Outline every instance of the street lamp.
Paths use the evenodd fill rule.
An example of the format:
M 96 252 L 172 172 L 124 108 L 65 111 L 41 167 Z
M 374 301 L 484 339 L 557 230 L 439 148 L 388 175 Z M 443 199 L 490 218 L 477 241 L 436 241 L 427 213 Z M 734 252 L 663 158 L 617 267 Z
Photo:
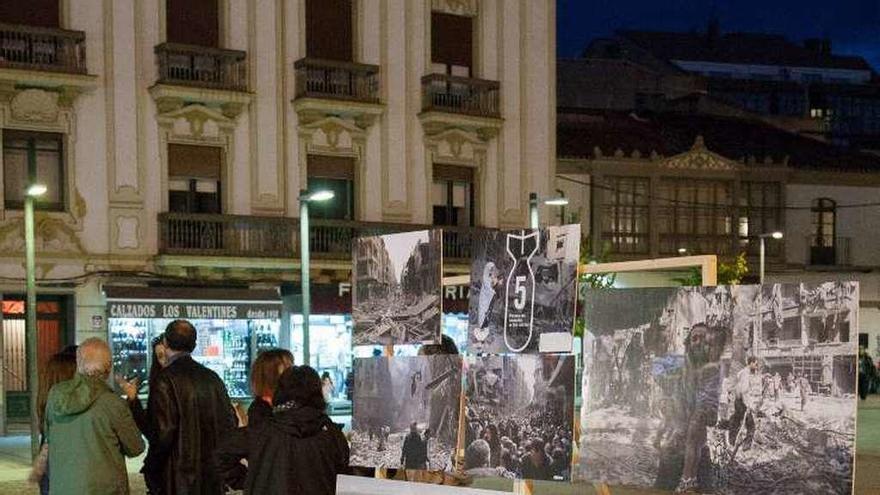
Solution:
M 763 285 L 765 276 L 765 239 L 770 238 L 778 240 L 783 239 L 783 233 L 780 231 L 773 231 L 775 232 L 760 234 L 758 237 L 760 242 L 759 257 L 759 283 Z
M 334 198 L 335 192 L 328 190 L 319 190 L 315 191 L 301 190 L 299 195 L 300 211 L 300 253 L 301 275 L 301 290 L 302 298 L 301 311 L 303 319 L 303 365 L 309 365 L 310 359 L 309 326 L 310 310 L 309 247 L 309 204 L 313 202 L 325 202 Z
M 30 388 L 31 430 L 31 445 L 33 458 L 37 457 L 40 447 L 37 397 L 38 387 L 37 346 L 38 340 L 36 318 L 35 256 L 34 200 L 48 191 L 46 185 L 33 183 L 25 189 L 24 209 L 26 268 L 26 347 L 28 374 L 28 380 Z
M 529 194 L 529 198 L 530 228 L 536 229 L 539 228 L 539 199 L 537 193 L 533 192 Z M 555 206 L 564 206 L 569 203 L 568 199 L 563 196 L 552 197 L 543 199 L 543 203 L 546 205 Z
M 684 247 L 682 247 L 677 249 L 677 251 L 680 256 L 684 256 L 688 254 L 688 249 Z

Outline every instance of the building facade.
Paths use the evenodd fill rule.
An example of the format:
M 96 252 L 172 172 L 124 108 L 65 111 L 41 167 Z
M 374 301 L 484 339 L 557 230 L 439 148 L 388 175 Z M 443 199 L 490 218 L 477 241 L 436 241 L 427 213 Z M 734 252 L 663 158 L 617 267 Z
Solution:
M 222 287 L 271 289 L 298 280 L 298 197 L 301 189 L 332 189 L 335 201 L 312 207 L 313 279 L 329 284 L 349 280 L 352 239 L 363 233 L 384 233 L 440 224 L 446 227 L 448 259 L 468 258 L 470 236 L 476 229 L 524 226 L 528 192 L 549 193 L 555 150 L 555 2 L 518 0 L 33 0 L 26 10 L 0 6 L 0 125 L 3 137 L 0 231 L 2 291 L 12 317 L 24 286 L 22 192 L 29 181 L 45 182 L 49 192 L 38 203 L 36 222 L 37 276 L 41 301 L 61 298 L 51 317 L 65 321 L 55 340 L 40 352 L 46 356 L 62 344 L 108 334 L 107 305 L 114 285 L 185 287 L 208 283 Z M 462 262 L 446 264 L 449 270 L 466 271 Z M 5 347 L 6 360 L 18 351 Z
M 860 338 L 875 355 L 880 348 L 880 256 L 874 246 L 880 241 L 880 160 L 876 155 L 850 151 L 825 142 L 784 131 L 761 120 L 693 112 L 653 112 L 633 113 L 568 109 L 559 113 L 557 186 L 569 197 L 568 220 L 580 221 L 589 238 L 593 256 L 614 260 L 631 260 L 694 254 L 718 254 L 722 261 L 745 252 L 751 271 L 745 283 L 757 283 L 759 236 L 782 230 L 783 240 L 766 239 L 767 281 L 812 284 L 828 280 L 860 281 Z M 646 278 L 633 282 L 639 284 L 669 284 L 668 277 L 664 281 Z

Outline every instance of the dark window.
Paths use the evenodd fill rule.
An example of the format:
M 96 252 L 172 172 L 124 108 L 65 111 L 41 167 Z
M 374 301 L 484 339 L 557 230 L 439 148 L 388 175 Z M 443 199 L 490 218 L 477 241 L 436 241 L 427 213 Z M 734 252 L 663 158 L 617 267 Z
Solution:
M 432 200 L 433 204 L 433 225 L 470 227 L 474 226 L 475 210 L 475 194 L 473 168 L 467 167 L 439 164 L 433 164 Z
M 353 61 L 353 53 L 352 0 L 306 0 L 306 52 L 308 58 L 325 59 L 343 61 Z
M 169 211 L 185 213 L 221 213 L 221 174 L 222 150 L 217 147 L 169 144 L 168 153 Z
M 355 186 L 354 159 L 349 157 L 341 157 L 318 155 L 308 155 L 308 191 L 329 190 L 334 192 L 334 199 L 324 202 L 314 202 L 309 205 L 309 211 L 310 217 L 320 219 L 355 220 Z
M 440 13 L 432 13 L 432 37 L 431 41 L 432 57 L 432 63 L 444 66 L 444 73 L 457 76 L 470 77 L 472 72 L 473 62 L 473 18 Z
M 613 253 L 623 254 L 634 253 L 647 253 L 649 249 L 649 195 L 649 179 L 644 178 L 608 176 L 604 178 L 602 197 L 602 235 L 604 240 L 610 243 L 610 248 Z
M 658 204 L 658 227 L 660 238 L 660 252 L 666 254 L 674 254 L 685 248 L 691 254 L 730 254 L 732 245 L 732 209 L 733 205 L 732 182 L 721 180 L 710 180 L 663 178 L 659 183 Z
M 167 0 L 166 7 L 166 37 L 168 42 L 213 47 L 219 46 L 219 15 L 218 0 Z
M 836 263 L 836 202 L 828 198 L 819 198 L 814 200 L 811 208 L 812 216 L 812 233 L 810 243 L 810 263 L 816 265 L 832 265 Z
M 781 188 L 778 183 L 770 182 L 742 182 L 739 201 L 738 235 L 742 244 L 748 244 L 748 253 L 758 255 L 759 242 L 750 242 L 760 235 L 774 232 L 782 229 Z M 770 239 L 765 242 L 765 246 L 767 255 L 777 257 L 782 255 L 782 242 Z
M 5 207 L 11 209 L 19 209 L 23 207 L 25 189 L 29 183 L 40 183 L 47 187 L 47 192 L 36 200 L 35 205 L 36 209 L 53 210 L 63 210 L 65 197 L 64 192 L 65 186 L 62 135 L 55 133 L 29 132 L 10 130 L 3 130 L 3 156 Z
M 60 27 L 59 18 L 60 9 L 58 0 L 27 0 L 26 2 L 22 0 L 0 0 L 0 22 L 8 24 L 19 24 L 33 26 L 56 28 Z

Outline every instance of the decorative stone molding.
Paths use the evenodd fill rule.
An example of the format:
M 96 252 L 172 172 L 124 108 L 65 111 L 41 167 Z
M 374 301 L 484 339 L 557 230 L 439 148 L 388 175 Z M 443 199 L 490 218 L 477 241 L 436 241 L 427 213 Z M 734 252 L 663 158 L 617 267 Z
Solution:
M 47 91 L 40 89 L 26 89 L 17 93 L 12 99 L 10 103 L 12 118 L 20 121 L 42 123 L 51 123 L 57 121 L 59 112 L 59 93 Z
M 136 249 L 140 246 L 139 223 L 139 218 L 135 216 L 125 216 L 121 215 L 116 217 L 116 240 L 115 244 L 117 249 Z
M 156 103 L 159 114 L 168 114 L 194 104 L 211 109 L 228 119 L 233 120 L 237 118 L 249 104 L 252 97 L 250 93 L 192 87 L 177 86 L 162 84 L 156 84 L 148 90 Z
M 498 135 L 503 124 L 502 119 L 455 114 L 435 111 L 428 111 L 419 114 L 426 137 L 437 135 L 452 129 L 458 129 L 477 137 L 483 142 L 487 142 Z
M 35 248 L 38 253 L 61 255 L 82 255 L 86 253 L 77 232 L 63 220 L 55 217 L 39 214 L 35 222 Z M 4 223 L 0 228 L 0 253 L 19 255 L 25 251 L 24 238 L 24 217 L 17 217 Z
M 226 134 L 231 134 L 235 126 L 235 121 L 225 115 L 220 110 L 210 108 L 200 104 L 190 104 L 172 109 L 157 116 L 157 120 L 162 127 L 169 131 L 171 137 L 204 142 L 205 144 L 224 142 Z
M 368 129 L 384 111 L 384 105 L 377 103 L 369 103 L 318 98 L 298 98 L 293 101 L 294 108 L 297 113 L 300 125 L 307 124 L 333 117 L 349 122 L 364 130 Z
M 479 0 L 432 0 L 432 11 L 449 14 L 472 17 L 476 17 L 478 13 Z

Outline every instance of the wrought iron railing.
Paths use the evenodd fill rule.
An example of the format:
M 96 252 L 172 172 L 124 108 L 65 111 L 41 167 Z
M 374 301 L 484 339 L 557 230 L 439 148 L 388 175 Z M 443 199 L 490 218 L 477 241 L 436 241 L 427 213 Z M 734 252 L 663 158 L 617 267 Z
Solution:
M 848 266 L 852 264 L 851 255 L 851 238 L 847 237 L 838 237 L 810 235 L 805 237 L 806 254 L 806 258 L 808 265 L 821 266 Z
M 246 52 L 209 47 L 172 43 L 163 43 L 155 47 L 159 74 L 159 83 L 238 91 L 248 91 Z
M 373 103 L 379 103 L 379 66 L 338 61 L 304 58 L 295 62 L 294 67 L 296 81 L 295 98 L 309 97 L 345 100 Z
M 259 257 L 291 258 L 299 255 L 299 223 L 297 218 L 179 213 L 161 213 L 159 217 L 160 233 L 159 254 L 178 255 Z M 312 219 L 310 223 L 310 249 L 312 257 L 319 259 L 350 260 L 353 240 L 358 237 L 434 228 L 443 228 L 443 256 L 450 261 L 468 262 L 472 258 L 474 241 L 490 230 L 481 228 L 437 227 L 414 224 L 400 224 L 338 220 Z
M 76 31 L 23 25 L 0 23 L 0 67 L 7 68 L 82 74 L 87 72 L 86 64 L 85 33 L 81 31 Z
M 493 81 L 440 74 L 432 74 L 422 77 L 422 111 L 437 111 L 483 117 L 500 118 L 499 100 L 500 92 L 500 86 L 497 81 Z

